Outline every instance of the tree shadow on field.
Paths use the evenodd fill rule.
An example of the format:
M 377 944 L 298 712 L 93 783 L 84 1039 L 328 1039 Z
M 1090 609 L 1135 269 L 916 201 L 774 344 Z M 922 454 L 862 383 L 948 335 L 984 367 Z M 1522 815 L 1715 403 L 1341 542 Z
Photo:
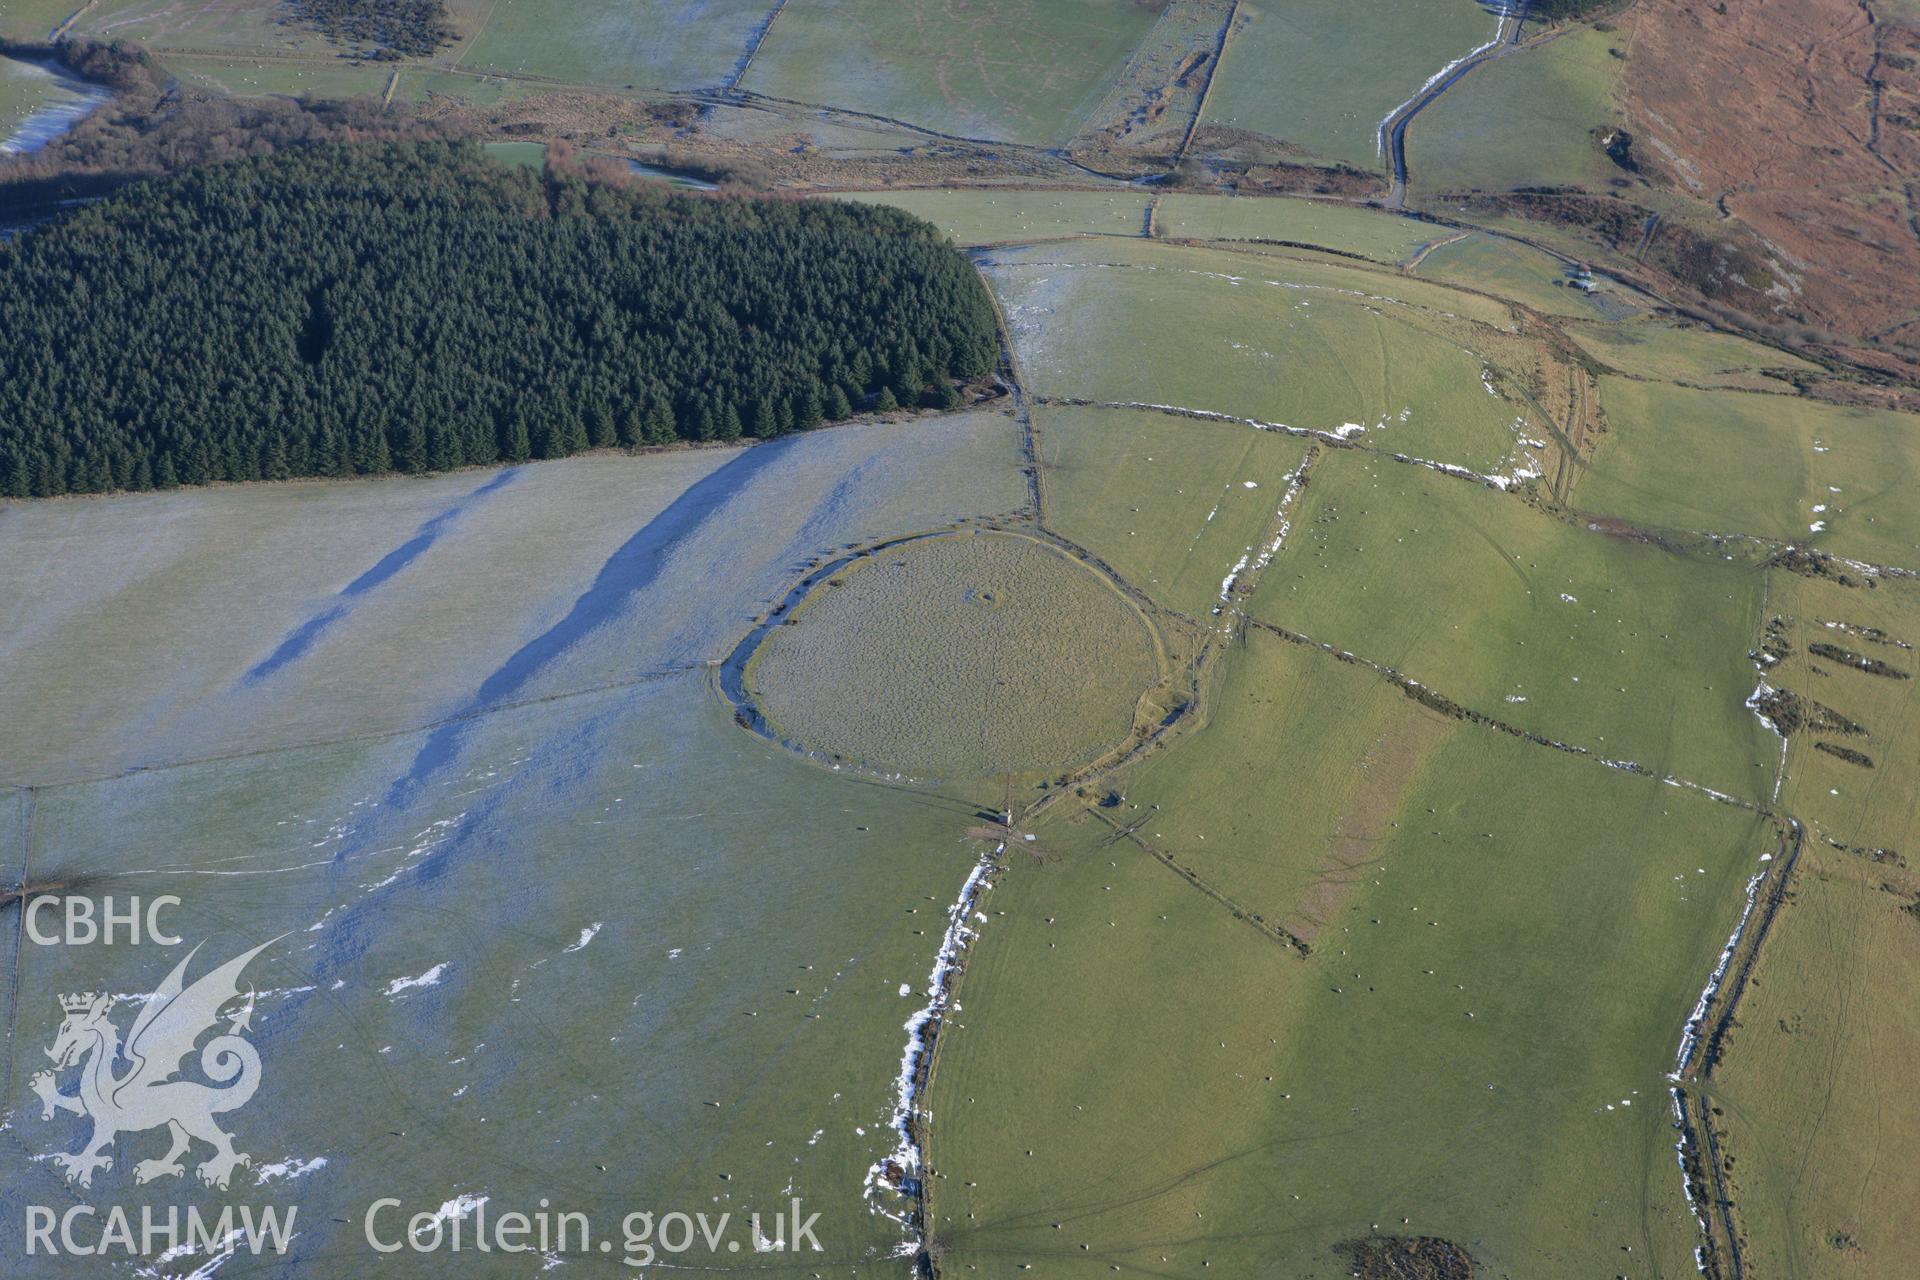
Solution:
M 791 436 L 752 447 L 692 485 L 616 550 L 563 618 L 508 657 L 422 746 L 408 770 L 393 783 L 383 803 L 389 806 L 405 806 L 433 774 L 454 759 L 472 717 L 520 694 L 559 657 L 595 630 L 620 616 L 632 600 L 657 580 L 674 550 L 698 532 L 708 520 L 762 472 L 777 465 L 801 437 Z
M 273 652 L 244 674 L 240 685 L 251 686 L 302 658 L 331 626 L 349 613 L 352 601 L 382 585 L 432 547 L 445 529 L 480 501 L 516 480 L 521 468 L 509 468 L 422 523 L 410 539 L 386 555 L 337 593 L 336 602 L 290 631 Z

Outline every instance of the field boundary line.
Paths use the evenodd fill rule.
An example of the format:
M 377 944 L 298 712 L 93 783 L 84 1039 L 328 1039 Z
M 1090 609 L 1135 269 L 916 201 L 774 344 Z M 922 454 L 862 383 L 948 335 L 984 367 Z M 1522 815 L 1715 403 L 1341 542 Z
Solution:
M 1013 151 L 1055 159 L 1060 158 L 1046 148 L 1005 139 L 946 133 L 899 118 L 830 104 L 785 98 L 744 89 L 731 92 L 695 89 L 684 92 L 684 96 L 728 106 L 758 106 L 764 110 L 785 107 L 879 123 L 927 137 L 945 141 Z
M 1448 477 L 1508 493 L 1516 492 L 1500 482 L 1501 477 L 1491 477 L 1464 467 L 1416 457 L 1368 445 L 1330 431 L 1244 417 L 1222 412 L 1146 402 L 1095 401 L 1079 397 L 1059 396 L 1037 396 L 1034 403 L 1122 411 L 1151 412 L 1200 421 L 1239 426 L 1312 440 L 1329 447 L 1346 449 L 1426 469 Z
M 1690 1152 L 1704 1168 L 1700 1176 L 1702 1192 L 1710 1189 L 1709 1204 L 1693 1204 L 1703 1240 L 1700 1253 L 1701 1272 L 1715 1280 L 1743 1280 L 1744 1265 L 1724 1154 L 1714 1129 L 1708 1097 L 1714 1070 L 1723 1058 L 1725 1037 L 1731 1027 L 1773 923 L 1787 900 L 1789 883 L 1805 845 L 1805 827 L 1798 819 L 1788 815 L 1777 818 L 1775 861 L 1762 874 L 1768 881 L 1765 892 L 1754 899 L 1759 915 L 1745 923 L 1728 955 L 1727 984 L 1708 993 L 1706 1006 L 1718 1008 L 1711 1030 L 1696 1042 L 1674 1078 L 1673 1092 L 1681 1130 L 1681 1162 L 1689 1200 L 1695 1199 L 1687 1157 Z
M 727 93 L 737 93 L 777 20 L 783 13 L 789 0 L 777 0 L 772 9 L 757 26 L 745 52 L 736 65 L 725 87 Z
M 1263 916 L 1243 906 L 1226 894 L 1210 885 L 1196 872 L 1177 863 L 1170 852 L 1158 848 L 1140 836 L 1138 827 L 1148 819 L 1123 827 L 1098 809 L 1087 810 L 1112 829 L 1113 834 L 1103 844 L 1127 839 L 1197 890 L 1230 912 L 1233 918 L 1258 932 L 1262 937 L 1295 950 L 1303 958 L 1311 955 L 1310 944 L 1283 926 L 1267 922 Z
M 33 787 L 19 789 L 17 819 L 21 851 L 18 893 L 14 900 L 18 914 L 14 951 L 9 977 L 5 1042 L 6 1062 L 4 1076 L 0 1078 L 0 1097 L 10 1101 L 14 1096 L 13 1090 L 18 1018 L 23 958 L 26 946 L 27 896 L 30 873 L 32 819 L 36 799 Z
M 1152 412 L 1199 421 L 1241 426 L 1317 440 L 1329 447 L 1350 450 L 1425 469 L 1454 479 L 1518 496 L 1518 491 L 1499 483 L 1505 477 L 1489 476 L 1462 467 L 1376 447 L 1326 431 L 1255 419 L 1229 413 L 1148 402 L 1119 402 L 1058 395 L 1037 395 L 1032 402 L 1042 406 L 1055 405 L 1117 411 Z M 1676 528 L 1634 530 L 1643 540 L 1660 544 L 1663 534 L 1723 544 L 1745 542 L 1772 556 L 1801 547 L 1799 542 L 1752 533 Z M 1819 553 L 1832 562 L 1868 577 L 1895 580 L 1920 579 L 1920 570 L 1903 566 L 1882 564 L 1829 553 Z M 1594 522 L 1615 519 L 1602 512 L 1583 511 L 1561 500 L 1552 508 L 1585 529 Z
M 1046 529 L 1044 494 L 1039 434 L 1032 410 L 1034 401 L 1028 391 L 1020 365 L 1010 325 L 1001 301 L 983 270 L 979 273 L 994 312 L 1001 347 L 1000 360 L 1014 403 L 1015 417 L 1021 428 L 1022 448 L 1035 523 L 1042 529 Z M 979 256 L 970 254 L 978 271 L 981 265 Z
M 1805 828 L 1797 819 L 1787 815 L 1783 820 L 1776 852 L 1778 873 L 1763 903 L 1761 915 L 1750 932 L 1752 943 L 1741 963 L 1735 967 L 1735 977 L 1714 1028 L 1701 1047 L 1701 1075 L 1703 1079 L 1717 1066 L 1723 1054 L 1724 1037 L 1731 1028 L 1739 1003 L 1747 988 L 1760 951 L 1768 936 L 1773 922 L 1785 901 L 1787 883 L 1805 846 Z
M 936 1179 L 932 1148 L 934 1119 L 928 1104 L 941 1053 L 948 1014 L 959 1010 L 961 989 L 968 972 L 982 929 L 969 927 L 969 935 L 953 960 L 940 992 L 933 996 L 936 1011 L 930 1020 L 927 1047 L 910 1086 L 919 1102 L 904 1119 L 920 1158 L 917 1203 L 919 1246 L 916 1258 L 916 1272 L 923 1266 L 925 1275 L 940 1280 L 938 1255 L 932 1247 L 937 1238 L 932 1200 L 933 1185 Z M 974 897 L 969 909 L 983 913 L 1002 875 L 1012 864 L 1004 842 L 976 865 L 986 868 L 980 890 Z
M 1247 626 L 1271 633 L 1293 644 L 1318 650 L 1338 660 L 1366 668 L 1401 689 L 1404 695 L 1443 716 L 1503 733 L 1532 745 L 1551 749 L 1696 794 L 1727 806 L 1770 817 L 1773 812 L 1765 805 L 1725 793 L 1671 773 L 1665 773 L 1629 759 L 1607 757 L 1592 748 L 1531 731 L 1466 706 L 1413 679 L 1395 668 L 1284 627 L 1242 614 Z
M 1194 137 L 1204 118 L 1212 89 L 1217 78 L 1239 15 L 1241 0 L 1233 0 L 1217 39 L 1213 58 L 1206 81 L 1199 96 L 1192 118 L 1189 122 L 1174 156 L 1172 168 L 1177 170 L 1184 161 Z

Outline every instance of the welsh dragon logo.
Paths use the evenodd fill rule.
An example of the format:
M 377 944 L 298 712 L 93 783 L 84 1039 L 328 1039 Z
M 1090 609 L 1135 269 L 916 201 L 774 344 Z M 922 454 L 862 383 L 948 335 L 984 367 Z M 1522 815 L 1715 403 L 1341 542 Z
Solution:
M 198 1049 L 199 1068 L 210 1084 L 180 1077 L 204 1034 L 219 1029 L 222 1008 L 241 997 L 237 982 L 245 966 L 273 941 L 243 953 L 185 987 L 183 977 L 199 946 L 182 959 L 136 1016 L 124 1042 L 110 1015 L 116 998 L 101 991 L 60 997 L 64 1019 L 48 1053 L 56 1069 L 38 1072 L 29 1083 L 42 1102 L 43 1121 L 63 1111 L 92 1120 L 92 1131 L 83 1151 L 51 1156 L 70 1181 L 89 1187 L 95 1172 L 112 1168 L 111 1152 L 117 1136 L 165 1126 L 172 1145 L 163 1157 L 138 1161 L 134 1167 L 136 1183 L 182 1174 L 194 1139 L 214 1147 L 214 1154 L 197 1165 L 197 1176 L 204 1185 L 226 1189 L 235 1168 L 252 1164 L 214 1118 L 248 1103 L 262 1078 L 259 1053 L 241 1033 L 249 1030 L 254 998 L 225 1017 L 225 1028 Z M 77 1093 L 60 1091 L 60 1074 L 79 1067 Z

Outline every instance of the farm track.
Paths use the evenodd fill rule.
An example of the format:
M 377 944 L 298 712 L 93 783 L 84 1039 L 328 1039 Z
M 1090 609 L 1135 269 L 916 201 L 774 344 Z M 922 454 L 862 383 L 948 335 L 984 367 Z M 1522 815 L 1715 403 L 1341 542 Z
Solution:
M 1578 426 L 1589 414 L 1589 401 L 1593 396 L 1590 376 L 1576 366 L 1569 376 L 1575 394 L 1564 425 L 1532 391 L 1522 387 L 1519 394 L 1534 410 L 1555 444 L 1554 475 L 1548 482 L 1549 493 L 1556 506 L 1565 507 L 1580 472 L 1584 473 L 1589 463 L 1578 442 Z
M 1399 264 L 1402 272 L 1413 273 L 1431 253 L 1443 247 L 1469 238 L 1474 232 L 1462 230 L 1447 236 L 1424 243 L 1408 258 Z
M 490 23 L 501 0 L 491 0 L 486 13 L 449 63 L 447 69 L 455 71 Z
M 1587 456 L 1582 451 L 1577 438 L 1542 409 L 1543 414 L 1554 430 L 1561 446 L 1552 487 L 1555 502 L 1563 507 L 1570 499 L 1579 473 L 1584 473 L 1589 465 Z M 1592 378 L 1582 370 L 1575 369 L 1572 380 L 1578 391 L 1578 402 L 1569 408 L 1569 423 L 1576 425 L 1591 416 L 1597 417 L 1597 406 L 1589 403 L 1598 400 Z
M 1413 119 L 1444 94 L 1446 90 L 1483 63 L 1511 52 L 1520 47 L 1519 36 L 1527 8 L 1527 0 L 1517 0 L 1511 10 L 1503 14 L 1493 40 L 1470 53 L 1386 117 L 1380 127 L 1392 169 L 1391 185 L 1385 204 L 1390 209 L 1401 210 L 1405 208 L 1408 177 L 1405 143 L 1406 132 Z M 1551 34 L 1541 39 L 1552 39 Z
M 1640 238 L 1632 255 L 1636 263 L 1644 263 L 1645 256 L 1662 221 L 1660 214 L 1653 213 L 1646 218 Z

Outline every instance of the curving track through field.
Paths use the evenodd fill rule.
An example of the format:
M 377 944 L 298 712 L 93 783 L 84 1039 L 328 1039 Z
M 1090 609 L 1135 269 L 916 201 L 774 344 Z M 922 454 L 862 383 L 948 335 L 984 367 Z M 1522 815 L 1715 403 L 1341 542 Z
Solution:
M 1408 170 L 1405 149 L 1406 130 L 1413 119 L 1436 100 L 1449 88 L 1482 63 L 1507 54 L 1520 47 L 1519 37 L 1529 0 L 1515 0 L 1511 7 L 1503 11 L 1494 35 L 1490 40 L 1442 69 L 1412 97 L 1388 114 L 1379 126 L 1381 148 L 1391 158 L 1392 182 L 1386 206 L 1397 210 L 1405 208 Z

